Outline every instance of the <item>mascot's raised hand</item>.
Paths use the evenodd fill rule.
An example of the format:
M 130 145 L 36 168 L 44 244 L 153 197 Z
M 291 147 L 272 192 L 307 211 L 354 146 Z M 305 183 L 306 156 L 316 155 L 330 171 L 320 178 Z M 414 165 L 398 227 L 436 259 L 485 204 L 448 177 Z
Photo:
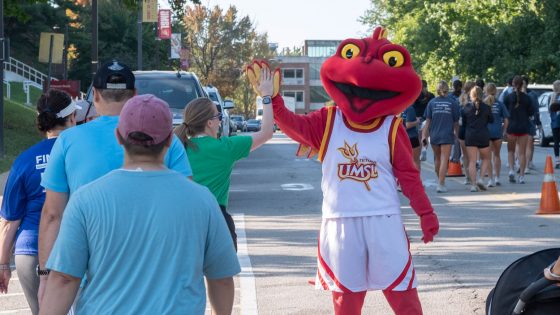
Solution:
M 259 95 L 258 86 L 261 74 L 263 69 L 266 68 L 273 73 L 273 91 L 272 98 L 278 95 L 280 89 L 280 85 L 281 79 L 280 69 L 271 70 L 269 65 L 266 61 L 262 60 L 253 60 L 250 64 L 246 66 L 246 73 L 247 77 L 255 92 Z

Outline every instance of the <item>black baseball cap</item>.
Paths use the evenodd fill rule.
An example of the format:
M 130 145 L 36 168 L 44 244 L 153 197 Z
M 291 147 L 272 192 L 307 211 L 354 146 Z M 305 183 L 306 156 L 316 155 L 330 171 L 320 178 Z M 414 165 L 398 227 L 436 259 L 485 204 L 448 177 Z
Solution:
M 135 87 L 135 79 L 134 75 L 130 69 L 127 65 L 114 59 L 113 59 L 99 67 L 93 79 L 93 87 L 98 89 L 129 90 L 133 90 Z

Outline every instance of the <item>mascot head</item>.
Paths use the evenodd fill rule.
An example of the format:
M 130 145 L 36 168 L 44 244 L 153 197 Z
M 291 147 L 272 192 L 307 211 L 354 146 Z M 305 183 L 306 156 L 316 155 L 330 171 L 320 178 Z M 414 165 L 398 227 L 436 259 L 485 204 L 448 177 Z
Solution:
M 377 26 L 371 38 L 344 40 L 339 46 L 336 54 L 325 61 L 321 69 L 321 79 L 326 91 L 348 119 L 358 123 L 364 123 L 379 117 L 398 114 L 413 103 L 420 93 L 422 85 L 419 77 L 413 68 L 409 53 L 404 47 L 391 43 L 387 38 L 387 30 Z

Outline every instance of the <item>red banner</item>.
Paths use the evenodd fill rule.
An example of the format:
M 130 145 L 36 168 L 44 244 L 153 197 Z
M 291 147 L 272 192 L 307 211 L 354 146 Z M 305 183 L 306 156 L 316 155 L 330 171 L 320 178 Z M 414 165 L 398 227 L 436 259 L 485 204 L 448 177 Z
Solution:
M 51 80 L 50 88 L 55 89 L 62 90 L 69 94 L 72 98 L 78 98 L 80 95 L 80 81 L 78 80 Z M 46 89 L 47 83 L 45 79 L 43 90 L 46 91 Z
M 158 11 L 158 37 L 161 39 L 170 39 L 172 35 L 171 24 L 171 10 L 165 9 L 163 9 Z

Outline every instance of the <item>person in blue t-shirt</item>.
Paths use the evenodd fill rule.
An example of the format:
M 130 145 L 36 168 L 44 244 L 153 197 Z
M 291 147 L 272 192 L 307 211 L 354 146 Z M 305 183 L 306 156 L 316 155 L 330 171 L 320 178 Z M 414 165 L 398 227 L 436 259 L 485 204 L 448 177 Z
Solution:
M 496 99 L 497 90 L 495 83 L 488 83 L 485 87 L 486 98 L 484 99 L 484 103 L 488 104 L 491 108 L 493 118 L 493 122 L 488 124 L 488 128 L 490 135 L 490 148 L 492 155 L 489 166 L 489 178 L 488 187 L 498 186 L 501 185 L 500 179 L 501 161 L 500 153 L 502 145 L 502 141 L 505 136 L 508 124 L 509 113 L 504 104 Z
M 553 136 L 554 146 L 555 164 L 555 168 L 560 168 L 560 155 L 559 157 L 560 149 L 560 117 L 559 113 L 560 109 L 560 80 L 553 81 L 553 92 L 550 99 L 549 108 L 549 112 L 551 120 L 551 127 Z
M 77 300 L 76 314 L 204 314 L 206 307 L 205 277 L 208 285 L 208 295 L 215 314 L 231 314 L 234 298 L 234 283 L 232 277 L 240 272 L 240 267 L 226 223 L 216 200 L 208 189 L 188 179 L 182 174 L 167 168 L 164 163 L 164 155 L 171 147 L 173 140 L 172 116 L 168 104 L 150 94 L 132 97 L 124 107 L 114 136 L 125 147 L 123 166 L 80 188 L 71 196 L 64 214 L 59 233 L 46 265 L 51 271 L 40 310 L 46 314 L 67 314 L 78 290 L 81 278 L 86 274 L 88 281 Z
M 40 184 L 41 177 L 49 159 L 51 149 L 60 132 L 75 125 L 75 113 L 77 106 L 65 92 L 57 90 L 48 90 L 45 94 L 41 95 L 36 105 L 37 113 L 36 124 L 39 131 L 46 135 L 46 139 L 34 145 L 19 155 L 12 165 L 5 188 L 0 213 L 0 293 L 7 293 L 9 281 L 11 276 L 10 261 L 12 253 L 12 247 L 14 247 L 15 262 L 20 283 L 32 313 L 37 315 L 39 311 L 37 297 L 39 282 L 35 269 L 38 263 L 38 234 L 41 212 L 45 198 L 45 193 Z
M 446 81 L 440 81 L 436 89 L 438 96 L 430 101 L 426 109 L 426 124 L 423 130 L 423 141 L 429 138 L 434 154 L 434 162 L 435 170 L 438 180 L 437 192 L 446 192 L 445 182 L 450 154 L 451 146 L 455 141 L 457 133 L 459 116 L 460 116 L 459 106 L 455 100 L 447 95 L 449 88 Z
M 115 129 L 119 120 L 119 115 L 125 103 L 136 94 L 134 75 L 127 65 L 114 60 L 101 65 L 94 77 L 92 85 L 93 93 L 93 100 L 96 111 L 100 116 L 94 120 L 62 132 L 53 147 L 49 163 L 40 184 L 46 189 L 46 197 L 40 224 L 39 243 L 39 271 L 41 282 L 39 290 L 39 301 L 41 299 L 48 273 L 45 268 L 45 264 L 57 235 L 64 209 L 70 196 L 80 187 L 122 166 L 124 151 L 114 137 Z M 165 165 L 169 168 L 179 172 L 186 177 L 192 174 L 185 150 L 177 137 L 173 137 L 170 149 L 165 157 Z
M 413 105 L 410 105 L 401 115 L 402 120 L 407 132 L 412 147 L 413 153 L 413 158 L 416 165 L 419 171 L 421 170 L 421 164 L 420 159 L 421 147 L 419 137 L 418 127 L 421 117 L 416 117 L 416 111 Z

